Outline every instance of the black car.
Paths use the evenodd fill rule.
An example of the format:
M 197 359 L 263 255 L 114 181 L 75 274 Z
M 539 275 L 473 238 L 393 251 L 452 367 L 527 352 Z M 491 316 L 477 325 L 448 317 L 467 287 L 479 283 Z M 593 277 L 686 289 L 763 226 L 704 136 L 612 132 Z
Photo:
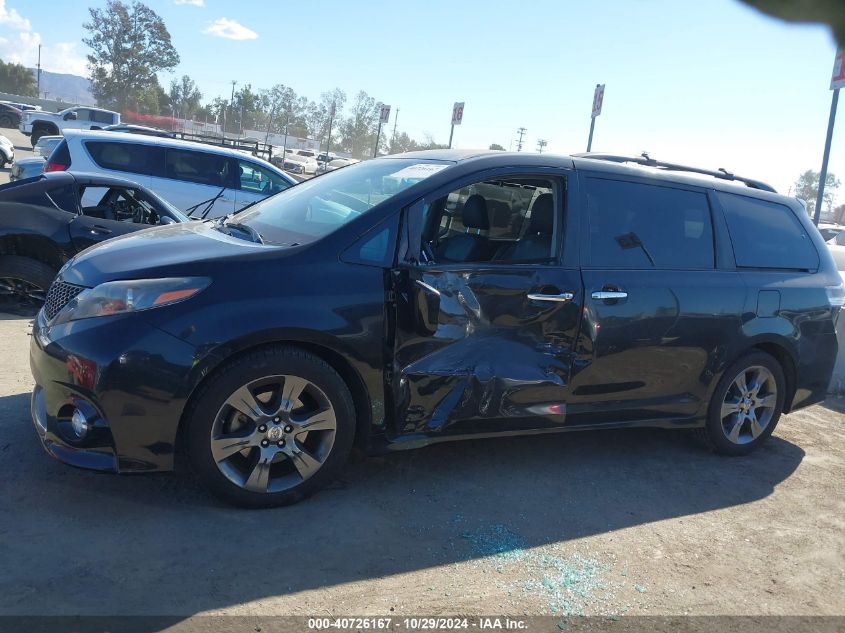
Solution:
M 12 128 L 17 129 L 20 124 L 22 114 L 20 109 L 9 104 L 0 103 L 0 127 L 5 128 Z
M 0 186 L 0 297 L 13 300 L 20 307 L 40 307 L 57 270 L 77 252 L 109 238 L 156 225 L 185 222 L 189 219 L 174 207 L 144 187 L 125 179 L 89 174 L 58 172 L 20 180 Z
M 431 151 L 368 160 L 301 184 L 226 219 L 153 229 L 80 253 L 61 270 L 34 325 L 31 348 L 33 422 L 47 452 L 72 465 L 122 473 L 172 469 L 176 451 L 184 449 L 205 484 L 224 499 L 251 507 L 291 503 L 318 489 L 339 471 L 354 444 L 375 452 L 418 447 L 443 440 L 589 429 L 650 426 L 695 430 L 713 449 L 728 455 L 746 454 L 766 441 L 782 414 L 823 400 L 837 353 L 835 321 L 843 301 L 843 285 L 823 241 L 795 200 L 773 193 L 767 185 L 719 171 L 707 177 L 646 158 L 574 157 L 487 152 Z

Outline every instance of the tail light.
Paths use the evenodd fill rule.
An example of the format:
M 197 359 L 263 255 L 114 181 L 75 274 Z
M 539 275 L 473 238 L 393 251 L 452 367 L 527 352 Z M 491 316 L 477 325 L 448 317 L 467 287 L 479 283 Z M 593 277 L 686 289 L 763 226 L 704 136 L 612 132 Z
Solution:
M 63 171 L 67 170 L 68 166 L 57 162 L 48 161 L 45 165 L 43 170 L 46 174 L 46 172 L 54 172 Z
M 834 323 L 837 323 L 840 311 L 845 303 L 845 283 L 840 283 L 839 285 L 826 287 L 827 297 L 833 313 Z M 843 275 L 843 282 L 845 282 L 845 275 Z
M 71 159 L 70 154 L 66 140 L 62 140 L 53 151 L 48 158 L 43 171 L 45 172 L 53 172 L 66 171 L 71 165 Z

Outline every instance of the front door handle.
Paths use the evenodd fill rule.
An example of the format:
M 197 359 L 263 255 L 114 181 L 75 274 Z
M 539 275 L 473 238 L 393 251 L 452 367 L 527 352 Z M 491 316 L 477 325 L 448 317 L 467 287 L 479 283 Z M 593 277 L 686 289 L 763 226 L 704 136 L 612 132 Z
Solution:
M 615 300 L 624 299 L 628 297 L 628 293 L 624 291 L 610 291 L 605 290 L 601 291 L 593 292 L 591 296 L 595 300 Z
M 527 293 L 528 300 L 540 301 L 561 302 L 568 302 L 574 300 L 574 293 L 568 292 L 557 294 Z
M 104 226 L 100 225 L 94 225 L 91 230 L 91 234 L 103 235 L 107 235 L 113 232 L 110 229 Z

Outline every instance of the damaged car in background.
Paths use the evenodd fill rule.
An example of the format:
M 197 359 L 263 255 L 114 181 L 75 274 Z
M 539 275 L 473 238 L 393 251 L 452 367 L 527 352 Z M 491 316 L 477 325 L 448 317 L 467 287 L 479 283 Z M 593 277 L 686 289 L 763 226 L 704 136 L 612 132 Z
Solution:
M 183 223 L 121 237 L 73 257 L 59 272 L 32 329 L 31 364 L 36 382 L 31 405 L 34 427 L 48 453 L 72 465 L 119 473 L 169 470 L 182 450 L 205 485 L 226 501 L 252 507 L 292 503 L 323 487 L 339 472 L 354 444 L 374 452 L 420 447 L 438 441 L 589 429 L 649 426 L 693 430 L 710 448 L 725 455 L 745 455 L 762 445 L 783 414 L 823 400 L 837 353 L 835 322 L 845 294 L 829 252 L 797 202 L 752 179 L 655 162 L 647 157 L 563 156 L 437 150 L 375 159 L 334 171 L 214 221 Z

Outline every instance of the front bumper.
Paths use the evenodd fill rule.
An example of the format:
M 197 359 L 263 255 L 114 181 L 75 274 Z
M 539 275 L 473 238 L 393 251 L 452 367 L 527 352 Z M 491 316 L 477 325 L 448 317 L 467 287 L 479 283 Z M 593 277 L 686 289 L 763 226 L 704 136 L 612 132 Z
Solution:
M 41 310 L 35 320 L 30 347 L 30 365 L 36 384 L 32 394 L 31 411 L 34 427 L 46 451 L 55 458 L 75 466 L 113 472 L 172 470 L 178 424 L 187 398 L 187 378 L 194 360 L 194 348 L 183 341 L 148 324 L 138 315 L 98 318 L 48 325 Z M 82 408 L 93 422 L 91 431 L 81 440 L 73 434 L 69 421 L 74 408 Z

